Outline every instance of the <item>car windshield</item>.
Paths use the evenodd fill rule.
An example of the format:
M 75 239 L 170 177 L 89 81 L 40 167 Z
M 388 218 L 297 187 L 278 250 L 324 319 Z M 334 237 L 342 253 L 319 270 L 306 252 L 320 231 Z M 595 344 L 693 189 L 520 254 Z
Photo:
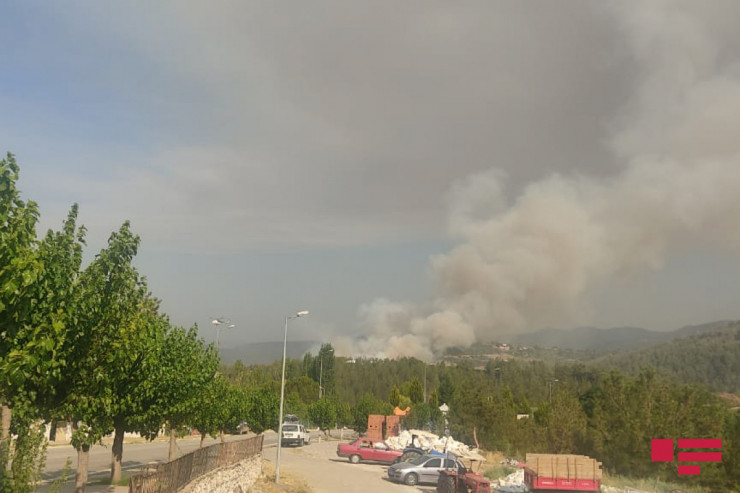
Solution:
M 283 431 L 287 431 L 291 432 L 299 430 L 297 429 L 299 428 L 295 425 L 284 425 L 283 427 Z

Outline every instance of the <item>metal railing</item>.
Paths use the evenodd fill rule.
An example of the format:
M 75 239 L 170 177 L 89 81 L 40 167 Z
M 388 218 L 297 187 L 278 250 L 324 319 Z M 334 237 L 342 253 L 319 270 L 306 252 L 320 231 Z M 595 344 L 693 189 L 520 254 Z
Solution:
M 130 477 L 129 493 L 175 493 L 181 489 L 190 482 L 218 468 L 236 463 L 247 458 L 257 455 L 262 451 L 263 436 L 259 435 L 251 438 L 223 443 L 218 443 L 192 452 L 172 461 L 157 465 L 155 471 Z

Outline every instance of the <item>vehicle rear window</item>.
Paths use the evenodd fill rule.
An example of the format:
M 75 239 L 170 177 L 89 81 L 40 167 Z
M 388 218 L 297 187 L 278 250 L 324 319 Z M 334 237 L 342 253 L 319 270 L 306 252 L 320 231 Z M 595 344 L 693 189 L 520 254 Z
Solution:
M 441 459 L 437 458 L 428 461 L 424 466 L 424 467 L 433 468 L 437 468 L 441 467 Z
M 299 430 L 297 429 L 299 428 L 295 425 L 284 425 L 283 427 L 283 431 L 287 431 L 291 432 Z

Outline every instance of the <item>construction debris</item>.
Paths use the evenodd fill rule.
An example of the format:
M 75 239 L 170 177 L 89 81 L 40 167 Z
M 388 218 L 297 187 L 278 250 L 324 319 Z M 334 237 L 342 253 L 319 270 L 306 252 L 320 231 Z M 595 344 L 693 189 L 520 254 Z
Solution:
M 417 447 L 428 452 L 433 450 L 437 452 L 450 452 L 461 458 L 483 462 L 487 460 L 479 453 L 478 449 L 472 448 L 449 437 L 439 437 L 438 435 L 422 430 L 405 430 L 396 437 L 389 437 L 386 441 L 391 448 L 398 450 L 411 446 Z
M 524 469 L 518 469 L 518 470 L 502 478 L 493 481 L 492 483 L 497 486 L 496 492 L 507 493 L 512 493 L 527 492 L 528 490 L 524 482 Z

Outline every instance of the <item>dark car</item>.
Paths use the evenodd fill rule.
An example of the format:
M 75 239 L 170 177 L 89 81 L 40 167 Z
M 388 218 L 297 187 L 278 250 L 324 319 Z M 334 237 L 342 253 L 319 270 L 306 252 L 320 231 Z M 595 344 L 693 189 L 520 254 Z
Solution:
M 421 483 L 437 484 L 441 469 L 457 469 L 459 474 L 464 474 L 466 470 L 465 466 L 456 458 L 427 454 L 407 462 L 401 462 L 393 465 L 388 468 L 388 476 L 391 481 L 403 483 L 409 485 L 415 485 Z

